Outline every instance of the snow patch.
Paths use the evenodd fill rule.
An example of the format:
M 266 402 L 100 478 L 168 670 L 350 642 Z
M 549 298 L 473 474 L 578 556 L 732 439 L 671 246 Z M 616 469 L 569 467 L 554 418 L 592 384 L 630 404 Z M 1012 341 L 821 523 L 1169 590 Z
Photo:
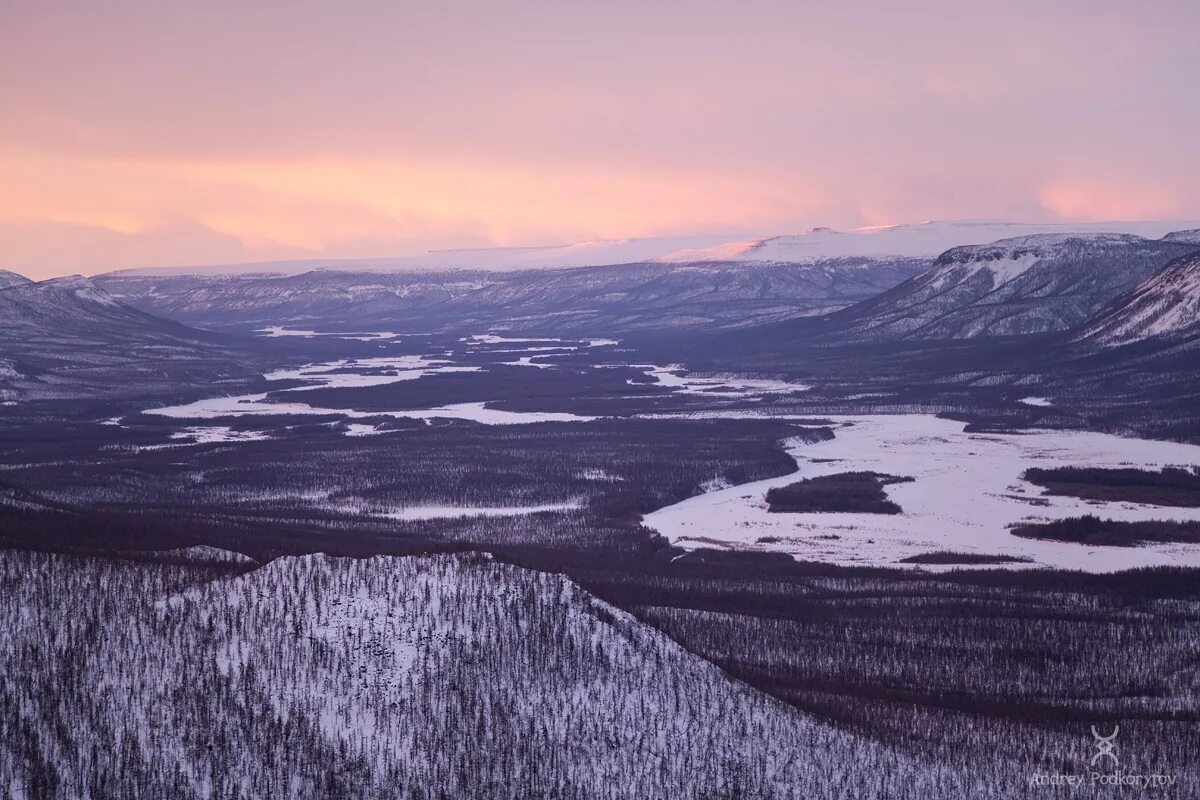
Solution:
M 393 511 L 373 512 L 372 516 L 404 521 L 474 517 L 507 517 L 522 516 L 541 513 L 577 510 L 583 507 L 581 501 L 575 501 L 537 505 L 484 507 L 474 506 L 408 506 Z
M 271 439 L 265 432 L 250 430 L 235 430 L 227 426 L 195 426 L 186 428 L 171 434 L 170 438 L 174 440 L 185 439 L 190 439 L 197 444 L 260 441 Z
M 683 366 L 675 364 L 664 366 L 638 364 L 628 366 L 644 370 L 646 375 L 654 378 L 657 385 L 668 388 L 676 393 L 712 397 L 748 398 L 771 394 L 785 394 L 806 391 L 811 387 L 803 384 L 773 379 L 750 378 L 727 374 L 707 376 L 688 375 Z M 631 378 L 628 383 L 635 384 Z

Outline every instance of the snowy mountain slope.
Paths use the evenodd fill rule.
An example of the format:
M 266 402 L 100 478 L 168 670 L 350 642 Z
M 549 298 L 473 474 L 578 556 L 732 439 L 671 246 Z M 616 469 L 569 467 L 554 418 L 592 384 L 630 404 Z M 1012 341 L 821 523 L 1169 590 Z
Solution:
M 0 270 L 0 289 L 4 289 L 25 284 L 32 283 L 31 280 L 17 273 L 5 270 Z
M 69 276 L 44 281 L 19 283 L 0 290 L 0 329 L 6 339 L 63 336 L 96 336 L 98 340 L 127 331 L 153 326 L 178 334 L 185 334 L 187 328 L 162 320 L 156 320 L 146 314 L 121 303 L 90 280 L 81 276 Z
M 168 277 L 116 274 L 97 277 L 99 284 L 124 301 L 155 314 L 195 324 L 237 324 L 372 325 L 394 330 L 435 330 L 448 326 L 477 326 L 602 333 L 619 331 L 707 327 L 736 327 L 826 312 L 874 295 L 919 272 L 927 262 L 911 259 L 840 259 L 816 263 L 785 265 L 718 263 L 686 264 L 647 263 L 555 270 L 528 270 L 512 272 L 386 273 L 317 271 L 295 276 Z
M 900 339 L 961 339 L 985 336 L 1009 336 L 1066 330 L 1084 320 L 1122 292 L 1158 271 L 1165 263 L 1195 250 L 1196 245 L 1178 241 L 1149 240 L 1129 234 L 1071 234 L 1042 234 L 1008 239 L 985 245 L 953 248 L 942 254 L 928 270 L 885 293 L 827 317 L 822 335 L 852 341 Z
M 1200 229 L 1182 230 L 1172 232 L 1162 237 L 1164 241 L 1180 242 L 1200 245 Z
M 1200 335 L 1200 252 L 1173 261 L 1157 274 L 1145 280 L 1130 292 L 1116 299 L 1083 326 L 1077 340 L 1103 346 L 1115 346 L 1157 337 L 1165 339 L 1184 339 Z
M 0 653 L 0 771 L 15 796 L 47 798 L 127 795 L 170 797 L 540 798 L 861 797 L 886 795 L 897 798 L 962 797 L 983 786 L 967 769 L 919 763 L 889 747 L 834 729 L 726 677 L 719 669 L 561 577 L 502 565 L 480 556 L 344 559 L 315 556 L 281 559 L 243 576 L 219 577 L 174 566 L 95 561 L 8 551 L 0 555 L 0 619 L 8 644 Z
M 104 394 L 111 390 L 247 377 L 252 373 L 235 366 L 229 353 L 215 337 L 145 313 L 123 304 L 85 277 L 71 276 L 39 282 L 16 282 L 0 290 L 0 400 L 79 396 Z

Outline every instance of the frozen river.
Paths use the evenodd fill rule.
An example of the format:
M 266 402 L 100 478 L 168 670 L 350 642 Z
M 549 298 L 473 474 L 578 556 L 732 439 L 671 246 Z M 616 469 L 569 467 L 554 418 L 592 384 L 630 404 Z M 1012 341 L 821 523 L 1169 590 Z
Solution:
M 1200 520 L 1200 508 L 1169 508 L 1122 502 L 1101 502 L 1046 495 L 1019 476 L 1030 467 L 1082 466 L 1155 468 L 1200 465 L 1200 447 L 1093 433 L 1038 430 L 1015 434 L 967 433 L 962 423 L 925 415 L 835 416 L 835 439 L 814 444 L 796 444 L 788 448 L 800 467 L 794 474 L 708 492 L 649 514 L 643 522 L 686 549 L 707 546 L 786 552 L 799 559 L 863 566 L 902 566 L 899 559 L 935 551 L 1014 556 L 1032 560 L 1023 566 L 1046 566 L 1100 572 L 1157 565 L 1200 566 L 1200 545 L 1167 544 L 1138 547 L 1103 547 L 1020 538 L 1007 531 L 1013 523 L 1045 521 L 1086 514 L 1121 520 Z M 916 479 L 886 487 L 887 495 L 904 510 L 900 515 L 853 513 L 770 513 L 765 498 L 767 490 L 806 478 L 853 471 L 871 471 Z
M 1119 520 L 1200 520 L 1200 509 L 1184 509 L 1049 496 L 1020 477 L 1030 467 L 1078 466 L 1155 468 L 1200 465 L 1200 447 L 1093 433 L 1039 430 L 1007 434 L 966 433 L 964 424 L 927 415 L 835 416 L 835 439 L 814 444 L 792 443 L 788 448 L 799 469 L 788 476 L 710 491 L 647 515 L 644 523 L 685 548 L 710 547 L 785 552 L 799 559 L 863 566 L 908 566 L 901 559 L 938 551 L 1029 559 L 1024 564 L 1006 563 L 1006 567 L 1047 566 L 1101 572 L 1144 566 L 1200 564 L 1200 545 L 1165 544 L 1137 547 L 1105 547 L 1019 538 L 1009 532 L 1010 525 L 1090 514 Z M 363 421 L 368 418 L 459 419 L 490 425 L 591 421 L 598 417 L 558 411 L 509 411 L 485 402 L 452 403 L 430 408 L 385 410 L 323 407 L 305 401 L 309 389 L 362 387 L 411 381 L 444 373 L 487 371 L 487 365 L 455 363 L 452 353 L 345 359 L 266 374 L 269 380 L 290 382 L 286 393 L 214 397 L 146 412 L 187 422 L 165 447 L 218 442 L 248 442 L 264 438 L 253 431 L 233 431 L 221 422 L 232 416 L 331 415 L 343 417 L 347 436 L 396 435 L 396 430 Z M 850 513 L 769 513 L 765 499 L 767 490 L 806 478 L 853 471 L 869 471 L 914 478 L 912 482 L 888 485 L 885 492 L 904 512 L 897 515 Z M 624 364 L 643 373 L 647 384 L 674 394 L 748 400 L 746 408 L 664 416 L 755 417 L 763 397 L 806 391 L 801 384 L 742 376 L 696 376 L 675 365 Z M 615 346 L 612 340 L 515 339 L 488 334 L 462 340 L 470 353 L 489 347 L 505 364 L 554 370 L 562 353 Z M 322 335 L 307 330 L 290 335 Z
M 354 419 L 387 417 L 417 419 L 460 419 L 488 425 L 510 425 L 546 422 L 587 422 L 598 417 L 565 412 L 501 410 L 486 402 L 455 403 L 423 409 L 376 409 L 330 408 L 304 402 L 304 391 L 331 388 L 358 388 L 400 383 L 442 374 L 486 371 L 485 366 L 457 364 L 445 355 L 402 355 L 343 359 L 265 373 L 266 380 L 297 382 L 301 385 L 288 387 L 285 394 L 259 393 L 211 397 L 189 403 L 146 410 L 148 414 L 192 421 L 248 416 L 315 415 Z M 806 390 L 804 385 L 782 381 L 732 376 L 691 376 L 679 365 L 603 365 L 624 366 L 640 370 L 653 385 L 676 394 L 751 399 Z M 505 348 L 488 352 L 520 355 L 516 361 L 498 361 L 497 365 L 556 369 L 555 356 L 587 348 L 609 348 L 619 343 L 612 339 L 561 340 L 507 338 L 489 334 L 467 337 L 461 341 L 469 348 L 502 344 Z M 267 335 L 310 337 L 328 335 L 313 331 L 267 328 Z M 372 426 L 353 424 L 346 429 L 349 436 L 362 436 L 377 432 Z M 402 335 L 378 332 L 364 335 L 377 339 Z M 356 340 L 361 335 L 341 335 Z M 202 436 L 191 436 L 198 441 L 207 440 Z

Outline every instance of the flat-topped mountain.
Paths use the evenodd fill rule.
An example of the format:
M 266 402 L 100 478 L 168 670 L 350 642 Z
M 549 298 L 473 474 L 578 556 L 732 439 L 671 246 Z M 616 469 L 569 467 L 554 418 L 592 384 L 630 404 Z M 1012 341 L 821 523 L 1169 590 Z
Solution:
M 1196 250 L 1198 245 L 1186 241 L 1145 239 L 1131 234 L 1098 233 L 1094 234 L 1049 234 L 1011 238 L 989 244 L 953 248 L 940 255 L 930 268 L 887 292 L 827 317 L 818 332 L 823 337 L 842 341 L 941 340 L 1020 335 L 1063 331 L 1079 324 L 1123 292 L 1158 272 L 1167 262 Z

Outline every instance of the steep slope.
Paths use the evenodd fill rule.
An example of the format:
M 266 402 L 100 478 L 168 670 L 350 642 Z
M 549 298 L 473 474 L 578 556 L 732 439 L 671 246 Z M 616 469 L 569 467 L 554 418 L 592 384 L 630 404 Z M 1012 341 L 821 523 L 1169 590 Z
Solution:
M 1165 241 L 1180 242 L 1200 245 L 1200 229 L 1182 230 L 1172 232 L 1161 238 Z
M 237 366 L 228 348 L 216 337 L 150 315 L 123 304 L 84 277 L 72 276 L 40 282 L 15 282 L 0 291 L 0 400 L 92 396 L 249 377 L 252 373 Z
M 1106 347 L 1127 344 L 1148 339 L 1179 340 L 1200 336 L 1200 253 L 1178 258 L 1128 293 L 1116 299 L 1083 325 L 1076 340 Z
M 876 341 L 902 339 L 940 340 L 1042 333 L 1065 330 L 1085 320 L 1113 298 L 1159 270 L 1172 259 L 1196 250 L 1196 245 L 1183 241 L 1149 240 L 1128 234 L 1047 234 L 1003 240 L 987 245 L 954 248 L 940 255 L 930 269 L 883 294 L 826 318 L 821 335 L 849 341 Z
M 619 610 L 595 599 L 564 578 L 510 567 L 476 556 L 370 559 L 286 558 L 244 575 L 198 581 L 198 573 L 177 566 L 137 565 L 10 552 L 0 555 L 0 620 L 10 645 L 0 651 L 0 773 L 27 795 L 45 798 L 130 795 L 168 797 L 542 798 L 869 797 L 925 798 L 966 796 L 984 785 L 965 770 L 921 764 L 889 747 L 836 730 L 727 678 L 720 670 Z
M 5 270 L 0 270 L 0 289 L 4 289 L 15 286 L 32 283 L 31 280 L 17 273 Z
M 296 275 L 208 276 L 150 276 L 116 273 L 98 278 L 98 283 L 115 296 L 150 313 L 197 324 L 371 326 L 397 330 L 432 330 L 478 326 L 569 333 L 586 333 L 743 326 L 826 312 L 874 295 L 919 272 L 927 262 L 908 258 L 844 258 L 804 264 L 746 264 L 723 262 L 686 264 L 644 263 L 552 270 L 527 270 L 504 273 L 466 272 L 416 272 L 396 273 L 319 271 Z

